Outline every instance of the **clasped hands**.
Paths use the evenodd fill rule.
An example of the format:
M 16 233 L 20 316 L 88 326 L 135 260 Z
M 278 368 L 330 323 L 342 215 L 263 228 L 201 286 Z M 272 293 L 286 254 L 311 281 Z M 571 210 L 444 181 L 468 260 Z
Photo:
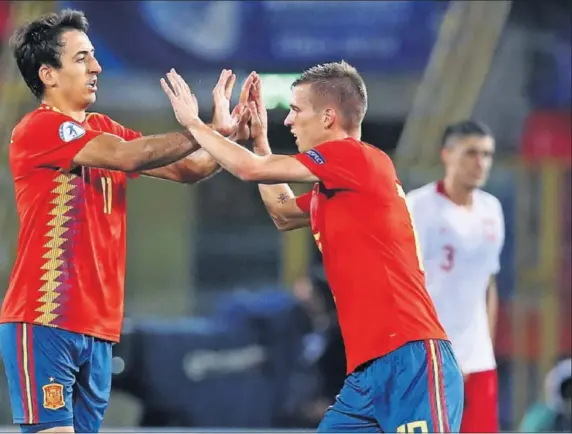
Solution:
M 238 103 L 232 111 L 230 111 L 230 103 L 233 87 L 236 81 L 236 76 L 231 70 L 223 69 L 217 83 L 213 90 L 213 100 L 214 104 L 211 127 L 219 133 L 236 141 L 242 141 L 251 138 L 257 141 L 265 141 L 267 133 L 267 113 L 262 98 L 261 80 L 256 72 L 252 72 L 245 81 L 242 87 Z M 163 89 L 169 99 L 177 120 L 181 126 L 189 130 L 204 124 L 199 115 L 199 106 L 196 98 L 187 82 L 172 68 L 160 82 Z

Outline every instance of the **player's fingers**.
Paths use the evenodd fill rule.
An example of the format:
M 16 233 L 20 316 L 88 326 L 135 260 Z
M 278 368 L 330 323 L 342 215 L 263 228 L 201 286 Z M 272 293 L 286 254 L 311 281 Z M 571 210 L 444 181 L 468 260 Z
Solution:
M 259 114 L 257 109 L 256 104 L 254 101 L 250 101 L 248 105 L 250 113 L 251 113 L 251 121 L 252 123 L 257 125 L 261 124 L 261 122 Z
M 262 120 L 263 116 L 265 118 L 267 115 L 267 113 L 265 105 L 262 97 L 261 96 L 257 98 L 256 98 L 254 102 L 256 106 L 257 111 L 260 115 Z
M 181 95 L 185 95 L 187 96 L 192 94 L 192 91 L 190 87 L 186 81 L 175 71 L 174 73 L 174 77 L 178 85 L 181 92 Z
M 259 78 L 255 81 L 254 86 L 254 87 L 256 95 L 256 99 L 261 102 L 263 98 L 262 95 L 263 90 L 262 89 L 262 83 L 260 79 Z
M 226 83 L 228 74 L 228 70 L 224 69 L 223 69 L 220 74 L 219 79 L 217 83 L 213 89 L 213 94 L 221 92 L 221 91 L 224 87 L 225 83 Z
M 171 100 L 172 102 L 175 97 L 172 90 L 167 82 L 164 78 L 161 78 L 160 81 L 161 86 L 163 90 L 170 100 Z
M 184 98 L 189 97 L 187 96 L 191 94 L 191 91 L 188 85 L 184 79 L 174 70 L 172 70 L 172 82 L 173 86 L 176 90 L 177 94 L 178 97 L 182 97 Z
M 251 91 L 253 79 L 253 74 L 251 73 L 244 82 L 239 99 L 240 104 L 246 104 L 249 98 L 249 95 Z
M 225 99 L 230 100 L 232 93 L 233 88 L 236 81 L 236 74 L 232 73 L 232 70 L 229 77 L 227 80 L 225 88 Z
M 178 97 L 181 95 L 182 91 L 180 83 L 177 79 L 174 69 L 171 69 L 167 75 L 167 79 L 168 79 L 172 89 L 175 96 Z
M 244 107 L 244 108 L 241 112 L 239 120 L 239 124 L 242 125 L 244 125 L 251 119 L 252 115 L 251 111 L 250 111 L 249 107 Z
M 243 107 L 244 106 L 239 103 L 234 108 L 231 113 L 231 117 L 238 117 L 242 111 Z

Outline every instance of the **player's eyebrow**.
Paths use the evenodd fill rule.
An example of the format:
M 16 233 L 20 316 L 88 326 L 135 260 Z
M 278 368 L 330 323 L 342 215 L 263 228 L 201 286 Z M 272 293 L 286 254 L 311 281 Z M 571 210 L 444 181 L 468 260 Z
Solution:
M 299 107 L 293 104 L 289 104 L 289 105 L 292 110 L 299 111 Z
M 80 55 L 84 55 L 93 54 L 95 50 L 93 48 L 89 50 L 82 50 L 77 52 L 74 56 L 74 58 L 80 56 Z

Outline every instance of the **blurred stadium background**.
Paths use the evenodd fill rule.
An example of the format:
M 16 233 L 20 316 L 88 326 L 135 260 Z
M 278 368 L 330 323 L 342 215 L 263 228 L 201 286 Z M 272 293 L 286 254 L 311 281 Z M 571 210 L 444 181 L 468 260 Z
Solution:
M 529 405 L 542 398 L 544 376 L 559 357 L 571 354 L 571 83 L 570 6 L 563 0 L 525 1 L 367 1 L 335 2 L 247 1 L 163 2 L 143 1 L 0 1 L 0 288 L 5 288 L 12 262 L 17 228 L 7 156 L 10 131 L 21 115 L 35 104 L 20 78 L 6 45 L 13 26 L 51 10 L 69 7 L 84 10 L 91 24 L 91 37 L 104 70 L 95 111 L 103 111 L 127 126 L 150 134 L 178 128 L 157 79 L 172 66 L 183 73 L 196 91 L 204 118 L 211 116 L 211 92 L 221 68 L 232 68 L 243 80 L 252 69 L 262 74 L 271 118 L 270 137 L 275 152 L 293 153 L 295 148 L 283 121 L 287 109 L 290 83 L 298 72 L 318 62 L 345 59 L 362 71 L 369 89 L 370 105 L 364 128 L 364 139 L 392 154 L 407 190 L 440 177 L 438 137 L 446 124 L 471 116 L 490 124 L 497 138 L 497 157 L 488 189 L 503 202 L 507 235 L 499 284 L 501 306 L 496 345 L 500 384 L 500 413 L 502 430 L 515 430 Z M 308 232 L 279 233 L 268 218 L 255 185 L 244 184 L 224 173 L 191 188 L 152 180 L 136 180 L 130 185 L 126 316 L 124 339 L 115 347 L 113 396 L 105 424 L 106 429 L 158 428 L 207 429 L 312 429 L 343 381 L 343 350 L 318 256 Z M 11 425 L 4 374 L 0 378 L 0 425 Z

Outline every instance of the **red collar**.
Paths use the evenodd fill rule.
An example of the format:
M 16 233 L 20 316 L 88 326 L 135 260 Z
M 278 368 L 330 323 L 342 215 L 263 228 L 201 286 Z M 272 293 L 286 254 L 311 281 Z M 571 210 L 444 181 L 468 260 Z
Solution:
M 439 180 L 436 184 L 436 190 L 438 194 L 440 194 L 449 199 L 451 199 L 445 189 L 444 182 L 443 180 Z

